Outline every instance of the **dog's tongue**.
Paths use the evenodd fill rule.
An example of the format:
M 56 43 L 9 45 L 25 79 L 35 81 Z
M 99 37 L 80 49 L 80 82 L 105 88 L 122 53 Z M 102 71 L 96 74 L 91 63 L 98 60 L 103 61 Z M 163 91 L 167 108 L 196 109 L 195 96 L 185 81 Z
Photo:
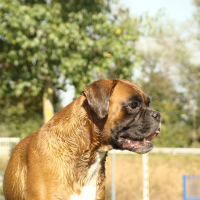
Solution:
M 156 130 L 153 134 L 147 137 L 146 138 L 147 141 L 150 141 L 156 137 L 160 132 L 159 130 Z

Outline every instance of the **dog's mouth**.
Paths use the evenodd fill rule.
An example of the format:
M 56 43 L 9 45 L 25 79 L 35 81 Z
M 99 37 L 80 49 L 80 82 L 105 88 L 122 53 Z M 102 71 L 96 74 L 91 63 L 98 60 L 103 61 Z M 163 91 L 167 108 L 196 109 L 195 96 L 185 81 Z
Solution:
M 158 128 L 155 132 L 151 134 L 146 137 L 137 139 L 138 138 L 131 138 L 130 136 L 126 136 L 126 134 L 123 134 L 119 135 L 118 140 L 117 140 L 120 145 L 123 148 L 121 149 L 127 150 L 138 153 L 139 154 L 143 154 L 148 152 L 152 150 L 154 146 L 152 142 L 151 142 L 160 132 L 160 128 Z

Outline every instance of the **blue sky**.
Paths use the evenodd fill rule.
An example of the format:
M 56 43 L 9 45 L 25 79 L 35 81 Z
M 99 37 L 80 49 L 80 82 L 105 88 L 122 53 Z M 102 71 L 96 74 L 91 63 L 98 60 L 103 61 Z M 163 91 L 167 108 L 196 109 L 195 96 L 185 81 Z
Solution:
M 162 9 L 164 10 L 167 17 L 168 18 L 173 20 L 179 23 L 181 23 L 187 20 L 188 19 L 192 19 L 192 16 L 195 10 L 195 8 L 191 0 L 119 0 L 119 3 L 129 8 L 132 16 L 140 16 L 142 13 L 147 12 L 151 15 L 149 16 L 153 16 L 159 11 L 157 10 Z
M 126 7 L 130 9 L 131 16 L 139 16 L 146 12 L 152 17 L 156 15 L 156 14 L 159 10 L 160 9 L 164 10 L 166 17 L 178 23 L 182 23 L 188 20 L 193 18 L 193 14 L 195 10 L 195 8 L 193 5 L 191 0 L 119 0 L 119 3 Z M 72 101 L 74 92 L 73 87 L 68 85 L 67 90 L 69 91 L 60 93 L 62 101 L 62 105 L 65 106 Z

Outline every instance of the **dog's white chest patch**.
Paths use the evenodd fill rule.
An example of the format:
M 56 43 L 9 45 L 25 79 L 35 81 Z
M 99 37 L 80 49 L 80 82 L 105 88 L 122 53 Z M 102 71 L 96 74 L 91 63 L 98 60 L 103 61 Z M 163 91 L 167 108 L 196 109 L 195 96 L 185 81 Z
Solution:
M 84 187 L 83 187 L 80 195 L 76 194 L 73 194 L 70 199 L 71 200 L 95 200 L 96 194 L 96 184 L 98 176 L 98 175 L 101 165 L 100 163 L 106 152 L 98 152 L 95 161 L 90 167 L 88 171 L 88 172 Z

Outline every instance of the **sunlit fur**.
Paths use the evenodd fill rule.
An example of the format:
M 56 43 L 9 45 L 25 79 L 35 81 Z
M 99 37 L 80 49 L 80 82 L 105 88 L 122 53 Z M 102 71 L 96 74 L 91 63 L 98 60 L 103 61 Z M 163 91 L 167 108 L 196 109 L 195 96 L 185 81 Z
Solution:
M 100 147 L 101 139 L 100 131 L 99 130 L 88 117 L 88 114 L 83 105 L 86 97 L 81 96 L 68 106 L 60 111 L 46 124 L 35 133 L 22 140 L 18 146 L 15 149 L 8 164 L 5 174 L 4 189 L 6 200 L 37 199 L 67 199 L 74 195 L 81 195 L 82 189 L 94 176 L 96 181 L 95 186 L 95 199 L 104 199 L 104 173 L 101 165 L 98 166 L 95 172 L 88 177 L 88 172 L 92 163 L 95 163 L 99 153 L 96 152 L 96 148 Z M 99 161 L 97 162 L 105 162 L 106 153 Z

